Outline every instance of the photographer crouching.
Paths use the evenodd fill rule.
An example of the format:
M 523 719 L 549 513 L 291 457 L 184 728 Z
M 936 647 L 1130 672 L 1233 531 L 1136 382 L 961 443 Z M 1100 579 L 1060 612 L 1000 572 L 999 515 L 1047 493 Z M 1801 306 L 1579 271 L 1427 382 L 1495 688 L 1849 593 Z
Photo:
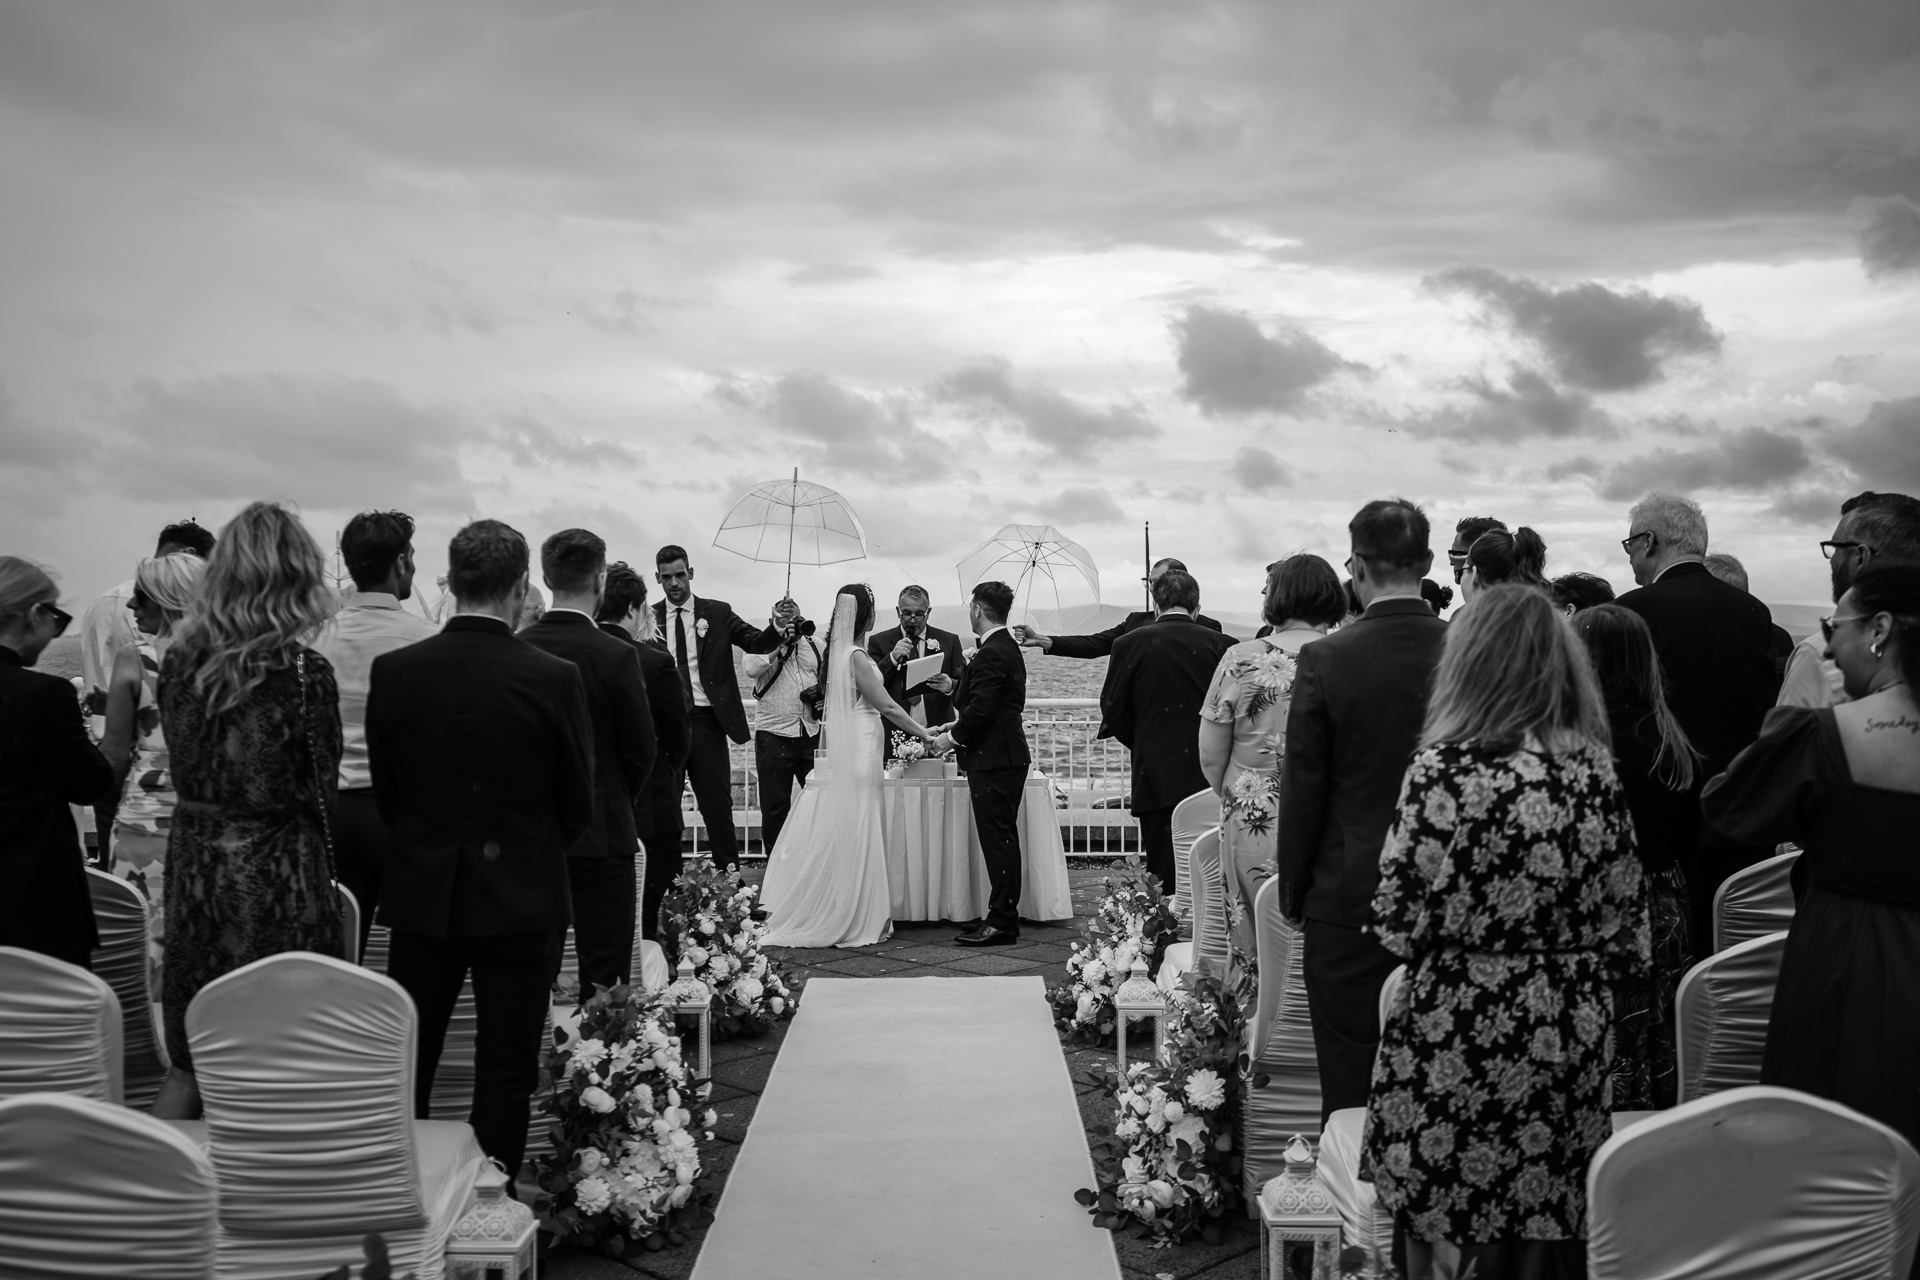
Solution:
M 771 654 L 746 656 L 743 669 L 754 682 L 753 693 L 757 702 L 755 752 L 762 818 L 763 851 L 770 857 L 790 811 L 794 786 L 803 786 L 811 771 L 818 742 L 818 678 L 821 656 L 815 637 L 815 623 L 800 616 L 797 608 L 790 608 L 783 626 L 780 646 Z

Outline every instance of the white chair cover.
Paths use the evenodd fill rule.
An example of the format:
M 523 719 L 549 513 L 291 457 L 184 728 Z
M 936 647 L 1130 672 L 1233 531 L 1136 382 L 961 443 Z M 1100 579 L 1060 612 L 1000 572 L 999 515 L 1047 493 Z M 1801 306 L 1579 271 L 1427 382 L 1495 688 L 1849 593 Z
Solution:
M 1392 1216 L 1378 1203 L 1374 1184 L 1358 1177 L 1366 1117 L 1365 1108 L 1348 1108 L 1333 1112 L 1321 1137 L 1316 1175 L 1342 1217 L 1344 1244 L 1364 1248 L 1371 1259 L 1385 1260 L 1392 1245 Z M 1382 987 L 1378 1001 L 1379 1019 L 1383 1032 L 1392 1015 L 1399 1011 L 1400 996 L 1407 972 L 1405 964 L 1392 970 Z
M 341 925 L 341 954 L 348 964 L 359 964 L 359 933 L 361 910 L 356 896 L 344 885 L 334 881 L 334 887 L 338 896 Z
M 1754 1085 L 1681 1104 L 1616 1134 L 1596 1153 L 1588 1173 L 1589 1222 L 1588 1273 L 1594 1280 L 1643 1280 L 1648 1277 L 1730 1280 L 1906 1280 L 1920 1232 L 1920 1155 L 1894 1130 L 1834 1102 L 1786 1089 Z
M 93 973 L 111 986 L 120 1005 L 124 1096 L 125 1105 L 142 1111 L 149 1109 L 170 1066 L 159 1024 L 159 1005 L 151 1000 L 149 951 L 151 920 L 149 901 L 128 882 L 89 867 L 87 877 L 100 942 L 91 959 Z
M 1195 837 L 1181 863 L 1189 868 L 1186 885 L 1191 907 L 1192 941 L 1169 944 L 1165 951 L 1154 981 L 1164 991 L 1171 991 L 1200 958 L 1211 960 L 1217 965 L 1224 964 L 1227 953 L 1221 874 L 1219 830 L 1217 826 Z
M 122 1068 L 122 1019 L 119 1002 L 111 987 L 101 978 L 77 966 L 25 949 L 0 946 L 0 1099 L 42 1092 L 75 1094 L 118 1104 L 124 1103 Z
M 1252 906 L 1256 935 L 1258 972 L 1257 995 L 1246 1044 L 1253 1071 L 1268 1076 L 1266 1088 L 1248 1090 L 1242 1124 L 1243 1187 L 1250 1208 L 1267 1180 L 1282 1171 L 1284 1146 L 1295 1133 L 1310 1135 L 1319 1128 L 1322 1103 L 1313 1038 L 1304 989 L 1301 933 L 1286 922 L 1280 906 L 1278 879 L 1269 877 L 1259 888 Z
M 210 1280 L 214 1276 L 215 1176 L 207 1157 L 165 1123 L 121 1107 L 75 1095 L 36 1092 L 0 1104 L 0 1274 L 34 1280 L 61 1278 L 137 1277 L 141 1280 Z
M 1724 951 L 1732 946 L 1790 928 L 1796 906 L 1790 884 L 1790 873 L 1800 854 L 1796 851 L 1776 855 L 1731 874 L 1716 890 L 1712 908 L 1714 952 Z
M 1770 1015 L 1787 934 L 1780 932 L 1736 945 L 1696 964 L 1683 978 L 1675 994 L 1676 1066 L 1679 1083 L 1679 1101 L 1684 1102 L 1724 1090 L 1758 1083 Z
M 360 1241 L 370 1231 L 385 1235 L 397 1273 L 415 1269 L 419 1280 L 441 1277 L 446 1237 L 468 1204 L 484 1156 L 466 1124 L 411 1120 L 416 1045 L 414 1005 L 397 983 L 329 956 L 293 951 L 257 961 L 216 979 L 197 994 L 187 1011 L 187 1028 L 205 1112 L 210 1150 L 220 1184 L 218 1275 L 260 1280 L 306 1280 L 361 1256 Z
M 1176 913 L 1184 914 L 1190 905 L 1189 894 L 1189 879 L 1190 869 L 1188 855 L 1194 840 L 1208 829 L 1219 826 L 1223 820 L 1220 798 L 1213 790 L 1207 789 L 1187 797 L 1175 806 L 1171 822 L 1172 839 L 1176 876 L 1174 907 Z

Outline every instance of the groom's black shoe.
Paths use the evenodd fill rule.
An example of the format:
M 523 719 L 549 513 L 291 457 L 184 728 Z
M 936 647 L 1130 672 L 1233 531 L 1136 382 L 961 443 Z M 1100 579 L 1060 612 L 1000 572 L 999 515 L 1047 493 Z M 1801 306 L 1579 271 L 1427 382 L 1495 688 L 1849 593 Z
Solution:
M 1020 941 L 1017 933 L 983 924 L 980 928 L 960 935 L 955 940 L 957 945 L 965 947 L 978 947 L 1012 945 Z

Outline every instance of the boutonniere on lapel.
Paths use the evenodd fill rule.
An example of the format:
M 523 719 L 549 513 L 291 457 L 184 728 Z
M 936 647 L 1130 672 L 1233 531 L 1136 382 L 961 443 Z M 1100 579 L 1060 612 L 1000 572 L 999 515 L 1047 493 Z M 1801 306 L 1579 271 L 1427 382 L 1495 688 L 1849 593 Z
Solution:
M 962 653 L 963 661 L 969 663 L 973 660 L 979 649 L 970 647 L 963 649 Z
M 929 653 L 941 651 L 940 642 L 935 638 L 929 637 L 925 643 L 925 648 Z
M 703 639 L 707 636 L 709 629 L 709 621 L 705 618 L 698 618 L 695 624 L 695 634 L 697 639 Z

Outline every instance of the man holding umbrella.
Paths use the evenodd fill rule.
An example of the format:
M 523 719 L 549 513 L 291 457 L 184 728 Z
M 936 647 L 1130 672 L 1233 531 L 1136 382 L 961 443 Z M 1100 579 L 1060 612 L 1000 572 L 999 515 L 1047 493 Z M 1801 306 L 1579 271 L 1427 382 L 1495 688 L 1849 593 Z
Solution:
M 1067 658 L 1090 659 L 1109 656 L 1117 639 L 1155 621 L 1157 614 L 1152 611 L 1134 611 L 1115 627 L 1090 635 L 1050 636 L 1029 625 L 1020 625 L 1013 628 L 1022 646 L 1037 648 L 1048 655 Z M 1163 558 L 1150 566 L 1148 578 L 1150 588 L 1170 571 L 1188 572 L 1183 562 L 1173 558 Z M 1190 620 L 1217 633 L 1223 629 L 1215 619 L 1196 613 Z

